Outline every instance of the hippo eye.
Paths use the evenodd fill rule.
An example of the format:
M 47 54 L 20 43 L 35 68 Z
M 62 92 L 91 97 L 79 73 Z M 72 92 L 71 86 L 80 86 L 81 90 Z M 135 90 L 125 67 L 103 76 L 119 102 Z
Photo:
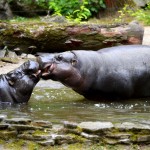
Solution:
M 72 66 L 76 65 L 77 61 L 76 59 L 72 59 L 71 62 Z
M 62 55 L 58 55 L 57 58 L 57 60 L 61 61 L 63 57 Z

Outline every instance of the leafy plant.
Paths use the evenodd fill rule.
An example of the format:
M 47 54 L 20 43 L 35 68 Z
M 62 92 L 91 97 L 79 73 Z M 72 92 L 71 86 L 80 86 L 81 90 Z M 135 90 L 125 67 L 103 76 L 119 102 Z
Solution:
M 49 2 L 50 10 L 51 8 L 54 12 L 54 14 L 59 14 L 60 16 L 60 14 L 65 16 L 69 19 L 74 19 L 79 21 L 89 19 L 87 18 L 91 17 L 93 12 L 98 12 L 100 8 L 105 8 L 104 1 L 102 0 L 52 0 Z
M 105 9 L 106 7 L 106 6 L 104 2 L 104 0 L 87 0 L 88 2 L 87 8 L 89 9 L 91 13 L 98 13 L 98 12 L 101 8 Z
M 114 20 L 117 22 L 124 22 L 125 19 L 128 18 L 132 17 L 133 20 L 133 17 L 140 21 L 141 21 L 146 25 L 150 25 L 150 14 L 149 16 L 150 12 L 150 2 L 145 9 L 136 9 L 138 8 L 132 9 L 129 5 L 125 5 L 122 10 L 118 11 L 119 15 L 120 16 L 116 19 Z
M 140 9 L 138 10 L 131 15 L 137 18 L 137 19 L 143 22 L 144 22 L 145 25 L 150 25 L 150 3 L 146 5 L 148 6 L 144 9 L 146 10 Z

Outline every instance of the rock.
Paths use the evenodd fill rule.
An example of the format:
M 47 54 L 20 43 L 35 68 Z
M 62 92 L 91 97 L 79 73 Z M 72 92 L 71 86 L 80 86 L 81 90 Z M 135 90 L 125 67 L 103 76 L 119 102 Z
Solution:
M 13 58 L 17 58 L 17 57 L 16 53 L 8 50 L 7 53 L 6 57 Z
M 5 57 L 6 53 L 6 50 L 0 50 L 0 58 L 1 58 Z
M 28 140 L 32 140 L 33 142 L 34 139 L 32 135 L 30 134 L 19 134 L 17 137 L 20 139 Z
M 7 118 L 7 116 L 5 115 L 0 115 L 0 122 Z
M 137 44 L 141 43 L 141 42 L 143 39 L 144 28 L 142 28 L 140 24 L 136 21 L 133 21 L 129 23 L 128 28 L 129 36 L 128 34 L 129 37 L 128 42 L 129 40 L 129 44 Z
M 5 122 L 11 124 L 17 124 L 26 125 L 31 123 L 31 119 L 21 118 L 12 118 L 10 119 L 6 119 Z
M 74 142 L 72 137 L 71 137 L 67 135 L 62 135 L 52 134 L 52 138 L 55 142 L 56 144 L 60 145 L 65 143 L 69 144 Z
M 145 125 L 136 123 L 126 122 L 122 122 L 124 123 L 119 123 L 114 125 L 115 127 L 116 128 L 121 131 L 125 131 L 130 130 L 134 132 L 134 131 L 147 130 L 150 134 L 150 125 Z
M 5 131 L 0 131 L 0 138 L 2 139 L 9 140 L 11 138 L 16 138 L 17 136 L 17 131 L 11 131 L 3 130 Z
M 137 6 L 142 7 L 146 6 L 146 4 L 150 3 L 150 0 L 133 0 Z
M 29 125 L 25 125 L 17 124 L 12 124 L 11 127 L 19 131 L 26 130 L 42 130 L 43 128 L 42 127 L 38 127 Z
M 34 140 L 39 140 L 37 141 L 42 140 L 47 140 L 52 138 L 52 136 L 50 135 L 33 135 Z
M 0 46 L 7 45 L 10 49 L 15 47 L 19 47 L 22 53 L 29 54 L 39 52 L 60 52 L 73 49 L 76 50 L 80 49 L 89 50 L 97 50 L 103 48 L 117 45 L 138 44 L 142 44 L 143 35 L 144 33 L 144 29 L 141 25 L 134 21 L 134 22 L 127 24 L 115 24 L 103 25 L 91 23 L 92 24 L 74 24 L 70 23 L 64 24 L 54 23 L 45 23 L 41 25 L 41 23 L 29 24 L 27 25 L 22 23 L 15 25 L 12 23 L 0 23 L 1 34 L 0 35 L 0 39 L 2 39 L 0 42 Z M 29 50 L 30 45 L 37 47 L 33 51 L 33 47 Z
M 51 139 L 48 140 L 44 141 L 41 141 L 37 143 L 44 146 L 54 146 L 55 145 L 55 141 Z
M 1 61 L 9 63 L 11 63 L 16 64 L 20 61 L 16 58 L 5 57 L 1 58 Z
M 73 129 L 77 128 L 77 126 L 78 124 L 74 122 L 64 121 L 63 123 L 65 128 Z
M 120 144 L 131 144 L 131 140 L 129 139 L 122 139 L 117 142 Z
M 127 133 L 109 133 L 111 134 L 107 134 L 106 137 L 116 139 L 129 139 L 131 136 L 131 134 Z
M 0 124 L 0 130 L 8 129 L 9 125 L 10 124 Z
M 0 3 L 0 20 L 2 20 L 6 19 L 4 20 L 9 19 L 13 17 L 12 12 L 10 8 L 9 4 L 7 0 L 1 0 Z
M 96 135 L 93 135 L 82 132 L 81 135 L 83 137 L 90 140 L 97 141 L 101 138 L 100 137 Z
M 35 126 L 43 127 L 48 128 L 52 128 L 52 123 L 48 121 L 38 120 L 37 121 L 33 121 L 32 125 L 33 124 Z
M 142 142 L 146 143 L 144 142 L 149 143 L 150 143 L 150 135 L 141 135 L 137 138 L 136 142 L 139 142 L 144 143 Z
M 27 58 L 27 55 L 29 54 L 23 53 L 22 53 L 20 57 L 23 58 Z
M 95 133 L 97 134 L 101 131 L 109 130 L 113 128 L 114 127 L 112 123 L 110 122 L 83 122 L 79 124 L 78 125 L 78 129 L 79 127 L 82 131 L 86 132 Z
M 50 22 L 63 23 L 67 23 L 68 22 L 66 18 L 64 16 L 54 15 L 53 16 L 49 16 L 43 17 L 42 16 L 41 21 L 46 22 Z

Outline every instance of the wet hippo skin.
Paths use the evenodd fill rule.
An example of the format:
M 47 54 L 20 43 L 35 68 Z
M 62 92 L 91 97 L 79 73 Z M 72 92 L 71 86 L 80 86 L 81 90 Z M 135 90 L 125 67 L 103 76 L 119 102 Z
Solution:
M 26 62 L 16 69 L 6 74 L 4 74 L 0 75 L 0 102 L 20 103 L 27 103 L 30 98 L 30 97 L 32 93 L 33 89 L 40 78 L 40 74 L 39 65 L 37 62 L 33 61 L 28 61 Z
M 112 98 L 129 98 L 150 97 L 150 46 L 138 45 L 127 45 L 125 46 L 118 46 L 107 48 L 102 49 L 98 51 L 84 50 L 77 50 L 60 53 L 51 54 L 47 54 L 37 57 L 37 61 L 38 61 L 42 70 L 42 79 L 51 79 L 59 81 L 65 85 L 72 88 L 72 89 L 88 98 L 98 97 L 99 98 L 103 97 Z

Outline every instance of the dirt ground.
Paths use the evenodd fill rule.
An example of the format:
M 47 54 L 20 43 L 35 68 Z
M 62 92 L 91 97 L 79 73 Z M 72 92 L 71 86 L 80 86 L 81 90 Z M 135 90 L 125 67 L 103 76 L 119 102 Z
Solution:
M 20 58 L 18 63 L 16 64 L 10 63 L 0 62 L 4 64 L 1 66 L 0 67 L 0 74 L 6 74 L 6 73 L 11 71 L 18 67 L 26 61 L 28 60 L 22 59 Z

